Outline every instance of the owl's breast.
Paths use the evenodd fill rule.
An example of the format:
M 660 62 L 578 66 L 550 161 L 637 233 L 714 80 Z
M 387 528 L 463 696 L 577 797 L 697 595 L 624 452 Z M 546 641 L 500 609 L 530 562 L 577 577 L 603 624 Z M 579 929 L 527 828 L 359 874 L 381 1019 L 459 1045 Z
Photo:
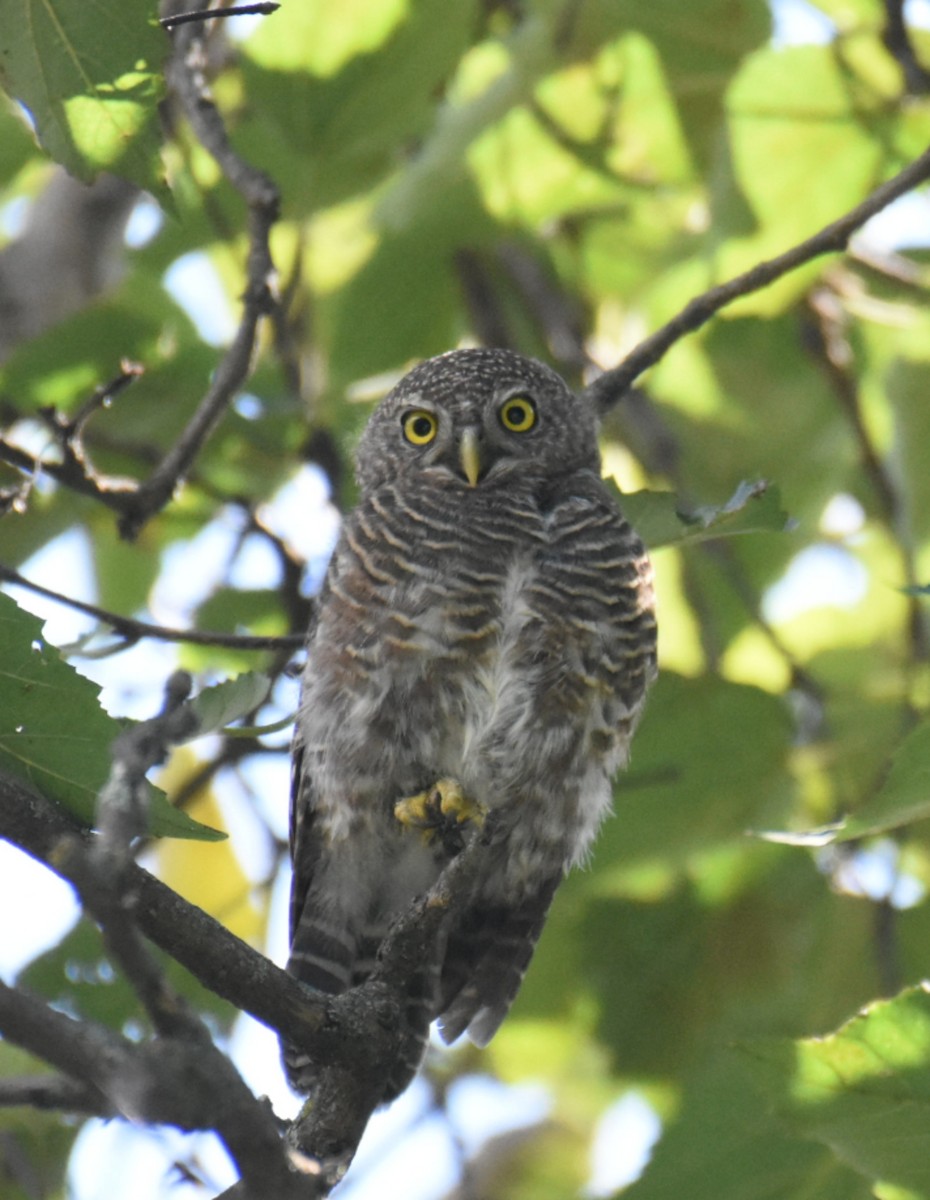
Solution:
M 446 527 L 443 538 L 426 534 L 418 547 L 417 566 L 399 583 L 387 607 L 384 650 L 393 663 L 397 705 L 416 726 L 428 729 L 431 769 L 458 779 L 467 787 L 479 788 L 481 746 L 502 705 L 512 704 L 514 684 L 519 686 L 511 650 L 532 614 L 527 600 L 544 534 L 542 521 L 532 506 L 510 496 L 509 501 L 462 514 L 456 528 Z
M 320 755 L 319 773 L 331 773 L 333 790 L 400 795 L 435 781 L 436 773 L 461 775 L 467 752 L 492 708 L 499 685 L 498 666 L 511 615 L 519 606 L 519 579 L 540 543 L 542 523 L 531 503 L 517 495 L 485 497 L 476 488 L 459 507 L 434 491 L 408 493 L 391 484 L 367 498 L 347 520 L 327 578 L 304 675 L 302 726 L 308 744 Z

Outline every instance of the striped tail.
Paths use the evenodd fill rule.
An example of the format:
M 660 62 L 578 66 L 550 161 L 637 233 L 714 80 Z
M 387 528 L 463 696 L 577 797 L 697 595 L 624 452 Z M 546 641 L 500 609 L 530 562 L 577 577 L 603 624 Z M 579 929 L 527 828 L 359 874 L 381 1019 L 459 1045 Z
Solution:
M 369 925 L 357 939 L 317 918 L 304 917 L 297 925 L 286 970 L 313 989 L 333 996 L 365 983 L 375 968 L 378 952 L 386 930 Z M 402 1093 L 414 1078 L 422 1062 L 428 1043 L 429 1027 L 436 1014 L 436 999 L 439 987 L 439 959 L 425 963 L 407 981 L 402 1019 L 404 1026 L 397 1063 L 386 1085 L 381 1102 L 386 1104 Z M 282 1042 L 282 1060 L 289 1084 L 297 1093 L 308 1094 L 313 1091 L 316 1069 L 311 1057 L 290 1042 Z
M 556 889 L 562 878 L 560 874 L 546 882 L 534 895 L 514 906 L 478 904 L 465 914 L 459 926 L 450 936 L 442 974 L 439 1008 L 440 1033 L 445 1042 L 451 1043 L 467 1030 L 470 1039 L 479 1047 L 487 1045 L 504 1019 L 519 989 L 533 954 Z

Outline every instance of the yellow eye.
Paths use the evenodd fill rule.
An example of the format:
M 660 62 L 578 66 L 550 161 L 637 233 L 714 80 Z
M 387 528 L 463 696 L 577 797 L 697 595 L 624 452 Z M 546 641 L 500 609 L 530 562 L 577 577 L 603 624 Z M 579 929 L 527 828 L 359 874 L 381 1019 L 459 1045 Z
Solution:
M 407 441 L 416 446 L 423 446 L 429 444 L 436 436 L 438 428 L 438 422 L 435 415 L 425 410 L 418 409 L 407 412 L 402 419 L 402 424 L 404 435 Z
M 526 432 L 533 428 L 537 419 L 535 405 L 528 397 L 517 396 L 509 399 L 501 406 L 499 413 L 501 423 L 506 430 L 517 433 Z

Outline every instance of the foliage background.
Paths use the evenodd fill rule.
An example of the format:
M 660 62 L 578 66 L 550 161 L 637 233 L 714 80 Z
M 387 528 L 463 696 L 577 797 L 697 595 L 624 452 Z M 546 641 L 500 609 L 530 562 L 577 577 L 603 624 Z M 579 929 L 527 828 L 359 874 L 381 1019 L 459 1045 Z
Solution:
M 574 1196 L 591 1177 L 591 1144 L 603 1116 L 629 1095 L 646 1101 L 663 1125 L 653 1156 L 629 1198 L 930 1198 L 930 906 L 927 584 L 930 580 L 930 257 L 885 223 L 885 235 L 799 269 L 678 344 L 604 423 L 604 464 L 625 490 L 673 490 L 684 508 L 723 504 L 747 478 L 774 482 L 791 527 L 657 548 L 662 673 L 591 866 L 565 883 L 513 1013 L 488 1051 L 436 1052 L 417 1094 L 436 1137 L 455 1142 L 455 1090 L 474 1076 L 541 1085 L 547 1103 L 507 1117 L 528 1128 L 462 1155 L 458 1196 Z M 203 448 L 184 491 L 130 543 L 119 539 L 113 512 L 45 475 L 2 465 L 1 563 L 117 612 L 196 629 L 301 632 L 341 508 L 352 502 L 351 450 L 370 404 L 410 361 L 470 340 L 510 345 L 553 363 L 576 385 L 619 359 L 695 294 L 814 233 L 919 154 L 930 140 L 930 33 L 910 28 L 911 61 L 885 37 L 891 9 L 874 0 L 821 0 L 805 9 L 824 40 L 796 46 L 773 38 L 773 12 L 762 0 L 484 2 L 474 0 L 292 0 L 271 18 L 211 33 L 209 74 L 237 150 L 279 183 L 284 205 L 272 238 L 283 306 L 265 328 L 252 379 Z M 53 172 L 12 103 L 0 110 L 1 313 L 28 308 L 13 284 L 30 228 L 56 250 L 37 325 L 4 340 L 0 403 L 5 445 L 54 462 L 61 414 L 74 415 L 130 359 L 145 372 L 83 426 L 85 448 L 101 475 L 144 478 L 196 407 L 237 315 L 246 245 L 243 204 L 167 98 L 154 119 L 166 40 L 148 4 L 0 2 L 0 77 L 28 107 L 51 154 L 87 177 L 108 166 L 159 197 L 165 216 L 141 200 L 128 249 L 121 236 L 138 194 L 121 192 L 97 241 L 79 224 L 72 244 L 42 208 Z M 196 818 L 233 829 L 231 842 L 160 841 L 146 859 L 170 884 L 261 945 L 284 849 L 286 732 L 255 739 L 215 736 L 177 752 L 162 786 Z M 106 636 L 94 634 L 64 652 L 79 672 L 104 681 L 111 711 L 147 716 L 175 663 L 208 684 L 250 669 L 267 673 L 273 691 L 249 720 L 271 723 L 295 707 L 287 654 L 148 642 L 110 658 L 93 659 Z M 106 962 L 92 926 L 83 921 L 24 970 L 27 984 L 71 1010 L 125 1029 L 140 1020 L 130 991 Z M 78 1123 L 12 1107 L 2 1112 L 4 1197 L 60 1196 Z M 74 730 L 104 757 L 112 727 L 91 728 L 95 698 L 71 676 L 47 700 L 51 729 Z M 6 766 L 24 771 L 21 712 L 7 705 L 0 740 Z M 236 1015 L 176 970 L 177 981 L 228 1038 Z M 64 295 L 77 240 L 92 247 L 100 277 Z M 3 606 L 8 648 L 44 642 L 27 617 Z M 840 834 L 772 841 L 758 832 L 817 830 L 852 817 Z M 79 747 L 69 758 L 84 790 L 101 785 Z M 97 72 L 62 73 L 90 41 Z M 0 1073 L 21 1074 L 23 1053 L 1 1044 Z M 207 1194 L 175 1173 L 163 1193 Z M 170 1149 L 197 1176 L 196 1143 Z M 42 90 L 59 71 L 63 100 Z

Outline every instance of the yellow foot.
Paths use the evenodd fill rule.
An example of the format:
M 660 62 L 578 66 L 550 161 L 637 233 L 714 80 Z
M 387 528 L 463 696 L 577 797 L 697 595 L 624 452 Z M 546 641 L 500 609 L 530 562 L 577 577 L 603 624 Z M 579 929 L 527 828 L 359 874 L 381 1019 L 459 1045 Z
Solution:
M 439 840 L 448 853 L 456 853 L 462 848 L 462 825 L 469 823 L 480 829 L 488 812 L 483 805 L 467 798 L 456 780 L 444 777 L 425 791 L 399 801 L 394 808 L 395 818 L 406 827 L 420 830 L 426 844 L 430 845 Z

